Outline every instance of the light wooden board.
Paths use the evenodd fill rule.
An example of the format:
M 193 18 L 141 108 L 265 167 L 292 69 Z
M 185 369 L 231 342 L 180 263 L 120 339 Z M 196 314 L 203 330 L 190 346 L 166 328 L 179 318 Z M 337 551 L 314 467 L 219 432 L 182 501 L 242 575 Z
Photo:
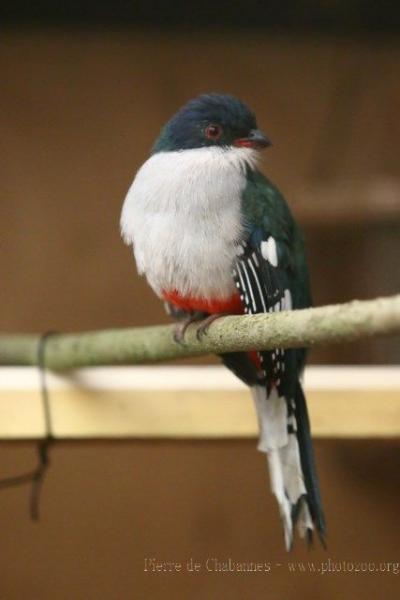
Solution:
M 104 438 L 249 438 L 257 436 L 257 425 L 250 394 L 246 387 L 222 367 L 149 367 L 115 367 L 84 369 L 60 375 L 48 374 L 47 378 L 55 437 L 67 439 Z M 400 367 L 311 367 L 306 372 L 305 383 L 313 433 L 316 437 L 394 437 L 400 435 Z M 33 368 L 17 367 L 13 368 L 0 368 L 0 439 L 7 440 L 30 439 L 44 436 L 44 426 L 38 371 Z

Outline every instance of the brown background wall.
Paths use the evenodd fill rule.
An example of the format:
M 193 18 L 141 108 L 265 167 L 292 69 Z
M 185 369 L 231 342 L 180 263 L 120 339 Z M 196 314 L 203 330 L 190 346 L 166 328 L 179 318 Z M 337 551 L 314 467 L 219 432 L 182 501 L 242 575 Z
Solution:
M 161 125 L 185 100 L 208 89 L 238 94 L 256 110 L 260 125 L 275 142 L 264 158 L 265 170 L 282 189 L 306 231 L 316 304 L 394 293 L 399 289 L 399 163 L 397 159 L 400 48 L 394 41 L 362 40 L 234 34 L 199 34 L 183 35 L 114 31 L 93 32 L 62 30 L 2 32 L 0 43 L 0 140 L 1 298 L 0 329 L 11 331 L 72 330 L 166 322 L 162 307 L 142 280 L 137 279 L 129 252 L 119 240 L 118 222 L 121 203 L 135 171 L 144 159 Z M 252 443 L 189 443 L 60 444 L 53 451 L 53 467 L 44 490 L 43 521 L 39 526 L 28 523 L 24 490 L 11 490 L 0 494 L 0 599 L 180 598 L 258 598 L 261 594 L 276 598 L 396 597 L 399 578 L 393 575 L 292 575 L 276 567 L 270 576 L 201 575 L 151 576 L 142 573 L 145 556 L 184 561 L 192 556 L 285 562 L 275 504 L 268 494 L 264 461 Z M 399 538 L 396 524 L 399 462 L 397 442 L 317 442 L 318 457 L 329 522 L 329 552 L 297 550 L 295 556 L 305 560 L 397 560 Z M 311 356 L 312 362 L 399 362 L 399 340 L 381 340 L 372 343 L 320 350 Z M 21 471 L 33 461 L 32 447 L 1 446 L 0 463 L 5 475 Z
M 7 490 L 0 495 L 0 596 L 6 600 L 68 600 L 219 599 L 256 600 L 260 598 L 293 600 L 321 598 L 325 600 L 398 598 L 400 573 L 317 573 L 330 559 L 337 569 L 342 561 L 357 563 L 399 562 L 398 502 L 400 445 L 396 442 L 317 442 L 316 447 L 327 516 L 329 522 L 328 551 L 323 551 L 317 543 L 309 552 L 299 540 L 290 556 L 285 553 L 276 505 L 268 490 L 265 457 L 255 450 L 255 442 L 139 442 L 100 444 L 60 444 L 52 451 L 53 465 L 44 488 L 42 506 L 42 522 L 31 524 L 27 516 L 27 489 Z M 271 562 L 270 574 L 206 573 L 204 563 L 208 557 L 241 562 Z M 201 573 L 152 574 L 143 572 L 145 557 L 185 563 L 192 557 L 203 564 Z M 0 446 L 2 470 L 9 474 L 26 470 L 32 463 L 32 448 L 6 447 Z M 314 563 L 316 572 L 289 572 L 289 562 Z

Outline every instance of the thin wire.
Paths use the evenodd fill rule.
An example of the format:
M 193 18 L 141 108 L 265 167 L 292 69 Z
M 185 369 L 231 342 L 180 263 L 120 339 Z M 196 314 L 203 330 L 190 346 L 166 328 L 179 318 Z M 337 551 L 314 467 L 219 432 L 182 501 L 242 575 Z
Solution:
M 3 489 L 20 485 L 27 483 L 31 483 L 30 508 L 30 516 L 32 520 L 39 521 L 40 494 L 45 475 L 50 465 L 49 452 L 50 447 L 54 442 L 51 410 L 46 378 L 45 357 L 46 344 L 50 336 L 54 335 L 55 332 L 46 332 L 40 337 L 37 354 L 40 379 L 40 386 L 43 412 L 45 436 L 37 445 L 38 461 L 37 467 L 33 471 L 17 476 L 6 478 L 0 480 L 0 489 Z
M 38 346 L 38 362 L 40 378 L 42 403 L 43 408 L 44 422 L 46 438 L 53 438 L 52 418 L 48 391 L 46 379 L 45 354 L 46 344 L 49 338 L 55 334 L 55 332 L 45 332 L 40 338 Z
M 52 419 L 49 396 L 46 379 L 45 356 L 46 344 L 50 336 L 54 335 L 55 332 L 47 332 L 41 335 L 38 346 L 38 364 L 40 377 L 41 393 L 44 421 L 45 437 L 38 445 L 37 449 L 39 462 L 37 467 L 33 474 L 30 501 L 30 515 L 32 520 L 39 521 L 40 494 L 45 476 L 50 465 L 49 450 L 54 441 L 52 425 Z

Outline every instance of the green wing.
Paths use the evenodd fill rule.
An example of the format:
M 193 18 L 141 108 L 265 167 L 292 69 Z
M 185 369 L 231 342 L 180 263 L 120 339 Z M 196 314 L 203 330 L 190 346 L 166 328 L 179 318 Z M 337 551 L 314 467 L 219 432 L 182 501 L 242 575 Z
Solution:
M 303 240 L 289 209 L 284 199 L 277 189 L 260 173 L 249 170 L 247 176 L 247 185 L 243 193 L 242 208 L 247 235 L 238 248 L 238 255 L 234 269 L 234 278 L 246 313 L 273 312 L 310 306 L 311 302 L 308 273 Z M 280 393 L 288 398 L 293 397 L 300 373 L 304 366 L 306 355 L 305 349 L 291 350 L 276 349 L 272 351 L 259 353 L 268 389 L 274 384 Z
M 295 221 L 285 200 L 279 191 L 264 175 L 257 171 L 253 171 L 249 169 L 247 175 L 248 182 L 243 194 L 242 207 L 249 237 L 256 246 L 259 239 L 267 239 L 270 235 L 275 240 L 277 249 L 278 269 L 276 276 L 284 280 L 284 283 L 288 285 L 293 299 L 293 308 L 305 308 L 311 306 L 312 302 L 311 298 L 309 277 L 304 242 L 302 235 Z

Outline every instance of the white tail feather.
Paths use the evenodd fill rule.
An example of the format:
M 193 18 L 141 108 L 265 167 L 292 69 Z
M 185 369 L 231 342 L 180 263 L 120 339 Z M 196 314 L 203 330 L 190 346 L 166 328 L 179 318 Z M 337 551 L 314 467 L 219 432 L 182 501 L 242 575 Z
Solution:
M 257 385 L 252 388 L 253 398 L 255 402 L 260 431 L 260 435 L 258 449 L 263 452 L 267 452 L 271 449 L 281 448 L 287 445 L 288 441 L 287 425 L 288 421 L 287 408 L 286 402 L 284 398 L 280 398 L 275 387 L 273 387 L 267 401 L 267 393 L 264 387 Z
M 260 431 L 258 449 L 267 454 L 272 492 L 277 499 L 284 528 L 286 549 L 291 548 L 293 537 L 292 508 L 306 492 L 301 465 L 299 447 L 296 432 L 296 424 L 294 416 L 288 416 L 287 403 L 285 397 L 279 397 L 277 390 L 273 387 L 268 397 L 265 387 L 256 385 L 251 389 L 256 408 Z M 297 523 L 300 534 L 303 538 L 308 529 L 313 529 L 313 524 L 306 501 L 302 499 Z M 292 425 L 293 433 L 288 433 L 288 424 Z
M 272 492 L 275 496 L 278 502 L 279 508 L 284 530 L 285 544 L 287 550 L 289 550 L 292 544 L 293 534 L 293 527 L 291 515 L 291 507 L 289 499 L 285 494 L 285 487 L 283 479 L 283 472 L 279 450 L 270 449 L 267 453 L 271 487 Z
M 312 530 L 314 528 L 312 520 L 308 506 L 304 498 L 301 502 L 301 506 L 298 518 L 297 525 L 298 531 L 301 538 L 305 537 L 308 530 Z

